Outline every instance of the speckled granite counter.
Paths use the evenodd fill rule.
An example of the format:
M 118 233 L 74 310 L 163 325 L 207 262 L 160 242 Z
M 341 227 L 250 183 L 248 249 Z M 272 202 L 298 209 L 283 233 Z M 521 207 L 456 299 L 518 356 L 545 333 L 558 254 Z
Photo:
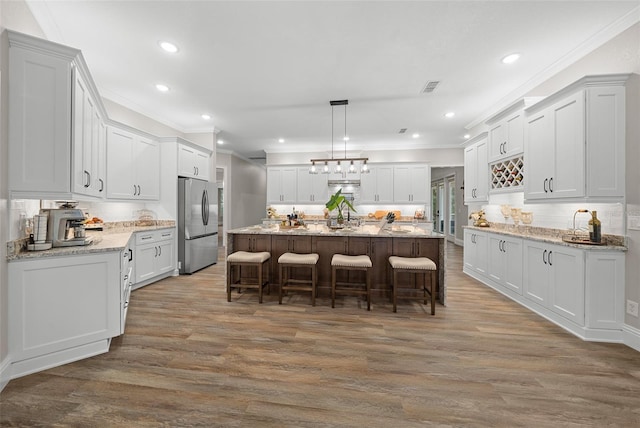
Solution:
M 52 248 L 48 250 L 38 251 L 30 251 L 26 250 L 27 241 L 24 239 L 11 242 L 7 244 L 7 260 L 9 261 L 49 257 L 56 257 L 124 250 L 133 233 L 142 231 L 175 228 L 175 221 L 162 221 L 146 222 L 142 225 L 133 221 L 127 222 L 106 223 L 102 231 L 86 230 L 87 236 L 93 237 L 93 241 L 90 245 Z
M 492 223 L 490 227 L 462 226 L 465 228 L 484 232 L 488 232 L 512 236 L 576 248 L 585 250 L 604 251 L 627 251 L 626 237 L 617 235 L 603 235 L 604 245 L 592 245 L 566 242 L 562 240 L 562 236 L 566 235 L 570 235 L 574 232 L 568 230 L 545 228 L 536 227 L 521 225 L 517 226 L 496 223 Z

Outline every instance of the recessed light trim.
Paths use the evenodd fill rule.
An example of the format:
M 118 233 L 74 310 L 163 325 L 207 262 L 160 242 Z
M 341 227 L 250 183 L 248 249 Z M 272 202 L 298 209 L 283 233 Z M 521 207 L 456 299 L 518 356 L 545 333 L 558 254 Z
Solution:
M 466 134 L 462 137 L 465 139 L 469 139 L 470 138 L 470 134 Z
M 412 135 L 412 139 L 413 138 L 415 139 L 420 137 L 420 134 L 416 133 L 413 133 Z
M 511 53 L 502 58 L 501 61 L 504 64 L 511 64 L 515 62 L 520 58 L 520 54 L 518 53 Z
M 178 51 L 178 47 L 174 44 L 170 42 L 164 41 L 159 41 L 159 46 L 165 51 L 169 53 L 177 53 Z
M 279 138 L 278 141 L 278 143 L 283 143 L 286 141 L 282 138 Z
M 453 118 L 455 116 L 455 112 L 451 111 L 444 114 L 446 115 L 443 115 L 447 118 Z
M 169 91 L 169 87 L 167 85 L 161 84 L 156 84 L 155 86 L 157 90 L 161 92 L 165 92 Z
M 202 113 L 201 118 L 205 120 L 210 120 L 211 118 L 211 116 L 207 114 L 203 114 Z
M 225 142 L 221 139 L 219 139 L 218 141 L 217 139 L 217 144 L 219 145 L 223 145 L 224 143 Z

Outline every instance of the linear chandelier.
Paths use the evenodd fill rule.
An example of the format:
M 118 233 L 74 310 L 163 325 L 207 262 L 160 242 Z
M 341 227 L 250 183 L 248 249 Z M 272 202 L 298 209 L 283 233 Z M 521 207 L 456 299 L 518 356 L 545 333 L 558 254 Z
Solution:
M 346 112 L 348 103 L 348 100 L 335 100 L 330 102 L 331 108 L 331 158 L 317 159 L 311 159 L 310 161 L 312 164 L 309 170 L 309 174 L 317 174 L 320 172 L 324 174 L 328 174 L 332 172 L 330 166 L 335 162 L 335 166 L 333 168 L 333 172 L 340 174 L 343 172 L 342 167 L 342 163 L 349 165 L 346 171 L 354 174 L 358 171 L 354 162 L 361 163 L 360 170 L 361 173 L 368 173 L 369 171 L 367 164 L 368 158 L 364 157 L 347 157 L 346 145 L 349 138 L 347 134 L 347 116 Z M 334 106 L 344 106 L 344 158 L 334 158 Z M 323 167 L 319 170 L 315 163 L 317 163 Z

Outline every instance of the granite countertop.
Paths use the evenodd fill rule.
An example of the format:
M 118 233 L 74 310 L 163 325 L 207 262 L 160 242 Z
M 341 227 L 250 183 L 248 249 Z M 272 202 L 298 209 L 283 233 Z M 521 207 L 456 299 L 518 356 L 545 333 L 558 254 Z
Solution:
M 157 221 L 152 224 L 146 223 L 144 225 L 134 222 L 120 222 L 109 224 L 105 224 L 103 231 L 89 230 L 86 231 L 86 236 L 94 238 L 92 244 L 81 246 L 58 247 L 47 250 L 39 251 L 29 251 L 25 248 L 27 243 L 25 239 L 14 241 L 8 243 L 7 256 L 7 261 L 35 259 L 46 257 L 56 257 L 87 254 L 104 252 L 119 251 L 123 251 L 126 247 L 133 233 L 151 230 L 170 229 L 175 227 L 175 221 Z
M 492 223 L 490 227 L 462 226 L 465 228 L 479 231 L 488 232 L 528 239 L 587 250 L 606 251 L 627 251 L 626 237 L 617 235 L 603 235 L 603 239 L 604 245 L 596 245 L 564 242 L 561 236 L 573 234 L 573 231 L 569 230 L 545 228 L 521 225 L 520 226 Z
M 243 228 L 234 229 L 227 232 L 229 234 L 257 234 L 300 235 L 331 236 L 378 236 L 397 237 L 438 238 L 444 238 L 444 235 L 407 225 L 392 225 L 391 230 L 381 230 L 378 225 L 367 224 L 363 226 L 355 227 L 347 227 L 339 229 L 332 229 L 323 224 L 308 224 L 304 227 L 288 228 L 283 228 L 276 224 L 269 225 L 256 225 Z

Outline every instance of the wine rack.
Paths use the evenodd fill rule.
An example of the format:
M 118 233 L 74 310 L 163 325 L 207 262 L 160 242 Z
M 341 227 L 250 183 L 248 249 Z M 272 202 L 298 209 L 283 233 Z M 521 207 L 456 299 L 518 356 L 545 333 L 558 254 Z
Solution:
M 524 164 L 522 155 L 517 157 L 497 162 L 490 165 L 491 181 L 491 186 L 490 190 L 513 189 L 522 189 L 524 185 Z

